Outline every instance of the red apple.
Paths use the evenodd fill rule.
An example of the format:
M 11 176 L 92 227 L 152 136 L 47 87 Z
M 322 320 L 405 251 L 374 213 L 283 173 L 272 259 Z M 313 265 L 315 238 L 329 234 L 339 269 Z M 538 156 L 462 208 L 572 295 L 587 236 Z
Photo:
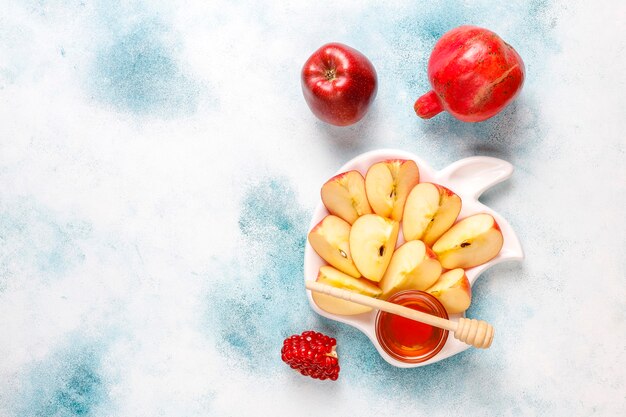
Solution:
M 302 88 L 305 99 L 312 112 L 321 120 L 330 124 L 341 126 L 351 125 L 363 118 L 375 97 L 377 89 L 377 74 L 371 62 L 360 52 L 348 46 L 338 43 L 330 43 L 323 46 L 311 55 L 304 65 L 301 73 Z
M 431 54 L 428 65 L 428 75 L 432 90 L 422 96 L 415 102 L 414 109 L 419 117 L 428 119 L 446 110 L 458 119 L 467 122 L 477 122 L 485 120 L 495 115 L 508 105 L 518 94 L 523 84 L 525 72 L 524 63 L 516 51 L 492 31 L 474 26 L 461 26 L 444 34 L 436 44 Z

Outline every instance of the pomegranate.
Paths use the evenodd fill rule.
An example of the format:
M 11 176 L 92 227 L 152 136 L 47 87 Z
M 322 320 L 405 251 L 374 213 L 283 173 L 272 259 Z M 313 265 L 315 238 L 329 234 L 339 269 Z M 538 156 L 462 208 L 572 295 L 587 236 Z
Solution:
M 523 84 L 525 72 L 523 61 L 517 52 L 492 31 L 474 26 L 461 26 L 446 32 L 436 44 L 431 54 L 428 65 L 428 75 L 432 90 L 422 96 L 415 102 L 414 109 L 419 117 L 428 119 L 443 111 L 447 111 L 460 120 L 467 122 L 476 122 L 483 121 L 495 115 L 503 109 L 517 96 Z
M 330 337 L 318 332 L 310 331 L 306 331 L 299 335 L 293 335 L 284 340 L 281 352 L 281 359 L 293 369 L 305 376 L 309 376 L 313 378 L 322 380 L 329 379 L 333 381 L 337 380 L 340 369 L 338 362 L 338 357 L 336 351 L 336 339 Z

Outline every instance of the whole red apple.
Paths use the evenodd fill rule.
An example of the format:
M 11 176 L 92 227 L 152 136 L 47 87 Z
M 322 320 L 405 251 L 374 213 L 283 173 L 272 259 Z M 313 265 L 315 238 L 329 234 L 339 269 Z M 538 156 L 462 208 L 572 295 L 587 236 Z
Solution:
M 414 109 L 419 117 L 428 119 L 445 110 L 460 120 L 468 122 L 477 122 L 485 120 L 495 115 L 508 105 L 518 94 L 523 84 L 525 72 L 523 61 L 516 51 L 492 31 L 474 26 L 461 26 L 444 34 L 436 44 L 431 54 L 428 65 L 428 75 L 432 90 L 422 96 L 415 102 Z
M 360 52 L 348 46 L 338 43 L 330 43 L 323 46 L 313 53 L 303 66 L 301 76 L 302 88 L 305 99 L 312 112 L 320 119 L 328 123 L 339 126 L 345 126 L 353 124 L 363 118 L 374 99 L 377 91 L 377 75 L 375 69 L 369 60 Z

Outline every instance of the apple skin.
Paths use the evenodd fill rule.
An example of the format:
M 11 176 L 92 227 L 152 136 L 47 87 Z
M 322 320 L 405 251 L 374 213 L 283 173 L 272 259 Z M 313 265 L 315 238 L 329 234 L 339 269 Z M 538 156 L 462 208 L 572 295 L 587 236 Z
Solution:
M 313 53 L 303 66 L 301 74 L 301 80 L 304 97 L 311 111 L 321 120 L 327 123 L 338 126 L 347 126 L 355 123 L 362 119 L 368 110 L 376 95 L 377 89 L 377 75 L 374 67 L 368 59 L 360 52 L 348 46 L 338 43 L 330 43 L 323 46 Z
M 447 111 L 459 120 L 466 122 L 478 122 L 483 121 L 497 114 L 515 98 L 522 88 L 525 75 L 525 66 L 519 54 L 508 44 L 492 31 L 474 26 L 460 26 L 444 34 L 435 45 L 428 62 L 428 75 L 432 90 L 422 96 L 415 102 L 414 109 L 419 118 L 429 119 L 442 111 Z

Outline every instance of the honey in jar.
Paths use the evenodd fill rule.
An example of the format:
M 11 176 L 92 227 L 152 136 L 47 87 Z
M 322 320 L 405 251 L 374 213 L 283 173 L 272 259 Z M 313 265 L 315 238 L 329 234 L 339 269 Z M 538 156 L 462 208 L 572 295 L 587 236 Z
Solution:
M 448 335 L 448 331 L 383 311 L 379 311 L 376 320 L 376 334 L 381 347 L 391 356 L 400 361 L 408 363 L 417 363 L 425 361 L 436 355 L 445 345 Z M 447 319 L 448 315 L 442 304 L 434 297 L 426 292 L 414 290 L 408 290 L 394 294 L 387 301 Z

